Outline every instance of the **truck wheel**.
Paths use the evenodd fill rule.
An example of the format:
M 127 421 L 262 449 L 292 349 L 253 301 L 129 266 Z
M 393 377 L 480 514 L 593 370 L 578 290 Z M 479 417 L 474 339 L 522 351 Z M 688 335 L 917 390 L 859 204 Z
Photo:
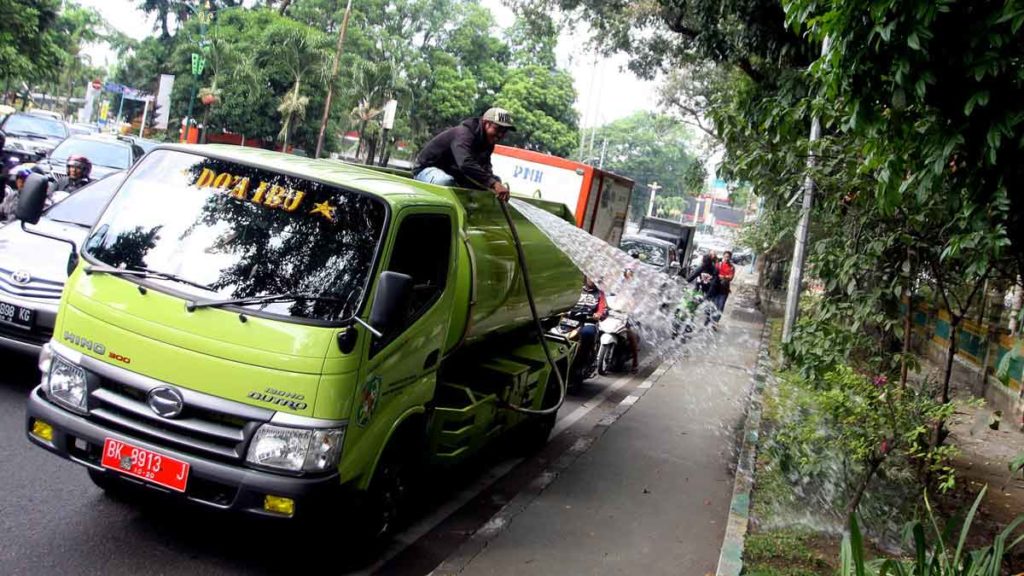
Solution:
M 367 533 L 377 541 L 393 533 L 407 512 L 413 481 L 419 466 L 420 454 L 414 450 L 415 444 L 399 438 L 386 448 L 377 466 L 367 494 Z
M 598 373 L 601 375 L 606 375 L 610 370 L 613 358 L 613 344 L 610 343 L 601 345 L 598 355 L 597 361 L 598 367 Z

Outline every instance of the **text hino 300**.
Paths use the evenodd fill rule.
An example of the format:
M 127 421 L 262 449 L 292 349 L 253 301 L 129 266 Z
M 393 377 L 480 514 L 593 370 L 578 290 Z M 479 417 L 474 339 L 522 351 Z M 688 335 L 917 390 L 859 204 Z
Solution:
M 440 187 L 359 167 L 237 147 L 172 145 L 153 150 L 132 170 L 70 262 L 74 267 L 61 299 L 53 338 L 40 356 L 41 384 L 32 391 L 27 408 L 27 434 L 32 443 L 84 466 L 95 483 L 107 491 L 146 487 L 211 507 L 279 517 L 305 516 L 328 500 L 370 511 L 367 530 L 385 530 L 393 520 L 417 464 L 458 462 L 507 430 L 518 429 L 521 442 L 544 443 L 553 424 L 562 389 L 551 366 L 566 366 L 574 349 L 570 342 L 550 339 L 544 351 L 533 318 L 551 318 L 573 306 L 582 278 L 565 255 L 525 218 L 513 214 L 530 275 L 537 315 L 531 313 L 513 235 L 493 194 Z M 28 185 L 18 211 L 24 222 L 32 222 L 34 187 Z M 533 204 L 559 214 L 563 207 L 533 200 Z

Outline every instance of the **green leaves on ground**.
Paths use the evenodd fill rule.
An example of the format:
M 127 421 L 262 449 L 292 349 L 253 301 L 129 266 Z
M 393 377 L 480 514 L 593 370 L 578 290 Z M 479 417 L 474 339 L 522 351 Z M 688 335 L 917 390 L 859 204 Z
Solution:
M 1024 515 L 1018 517 L 997 535 L 991 545 L 972 550 L 966 549 L 966 543 L 974 518 L 987 490 L 987 486 L 980 491 L 960 529 L 955 548 L 951 550 L 946 544 L 949 535 L 945 531 L 941 531 L 926 494 L 925 501 L 927 513 L 928 529 L 919 521 L 908 524 L 904 532 L 904 539 L 911 547 L 914 557 L 908 560 L 890 559 L 864 560 L 862 535 L 855 515 L 850 515 L 849 532 L 845 535 L 841 548 L 842 564 L 839 576 L 861 576 L 868 574 L 879 576 L 1002 576 L 1004 567 L 1004 556 L 1024 541 L 1024 534 L 1015 535 L 1016 530 L 1024 523 Z M 929 527 L 931 531 L 932 542 L 925 537 Z

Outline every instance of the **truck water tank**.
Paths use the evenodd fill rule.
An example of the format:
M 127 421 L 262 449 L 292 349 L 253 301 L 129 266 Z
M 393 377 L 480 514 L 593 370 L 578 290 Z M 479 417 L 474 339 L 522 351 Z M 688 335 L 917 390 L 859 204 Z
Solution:
M 511 233 L 500 208 L 490 192 L 457 190 L 456 195 L 466 210 L 466 241 L 460 249 L 460 267 L 458 282 L 470 285 L 460 285 L 457 293 L 470 296 L 456 303 L 449 335 L 449 344 L 456 342 L 461 335 L 467 344 L 497 332 L 505 332 L 533 322 Z M 583 277 L 571 260 L 542 232 L 511 206 L 510 211 L 523 245 L 536 306 L 542 318 L 559 314 L 571 308 L 579 298 Z M 573 222 L 572 217 L 561 204 L 529 199 L 531 204 L 544 208 Z M 467 255 L 473 272 L 472 278 L 461 261 Z M 459 313 L 458 308 L 467 309 L 468 317 Z M 468 244 L 468 254 L 463 252 Z

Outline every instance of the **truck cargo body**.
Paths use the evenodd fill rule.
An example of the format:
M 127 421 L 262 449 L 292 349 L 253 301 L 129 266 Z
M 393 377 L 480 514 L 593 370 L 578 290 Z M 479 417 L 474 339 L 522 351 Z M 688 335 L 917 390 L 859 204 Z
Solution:
M 167 146 L 153 151 L 134 168 L 81 248 L 81 262 L 70 277 L 60 303 L 54 338 L 40 357 L 44 381 L 31 392 L 27 413 L 27 435 L 34 444 L 85 465 L 94 481 L 106 490 L 126 481 L 181 496 L 198 504 L 277 517 L 302 516 L 336 491 L 382 499 L 381 461 L 418 450 L 435 463 L 460 461 L 503 431 L 538 423 L 512 407 L 539 407 L 550 400 L 554 379 L 536 337 L 511 236 L 491 193 L 443 188 L 351 166 L 229 146 Z M 538 311 L 545 317 L 561 313 L 577 300 L 581 278 L 566 256 L 527 220 L 513 213 L 528 261 Z M 550 345 L 557 362 L 567 362 L 573 347 L 564 341 Z M 556 213 L 558 206 L 532 201 Z
M 627 178 L 590 165 L 528 150 L 497 145 L 491 159 L 494 171 L 516 193 L 529 197 L 564 204 L 575 217 L 577 226 L 613 246 L 617 246 L 623 234 L 634 182 Z

